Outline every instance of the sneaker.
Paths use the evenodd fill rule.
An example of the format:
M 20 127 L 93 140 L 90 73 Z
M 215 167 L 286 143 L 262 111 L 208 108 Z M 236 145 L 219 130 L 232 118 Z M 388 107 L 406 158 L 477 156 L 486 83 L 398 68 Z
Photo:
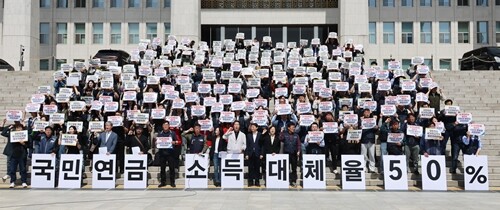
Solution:
M 295 187 L 297 187 L 296 183 L 294 182 L 293 181 L 290 185 L 290 186 Z
M 26 183 L 22 183 L 22 187 L 25 188 L 29 187 L 28 186 Z
M 336 169 L 334 170 L 333 171 L 334 174 L 338 174 L 338 172 Z
M 10 188 L 14 188 L 15 187 L 15 183 L 11 183 L 9 187 Z
M 4 182 L 11 177 L 8 175 L 6 175 L 2 177 L 3 181 Z
M 166 186 L 166 184 L 164 183 L 160 183 L 162 184 L 158 185 L 158 188 L 161 188 Z

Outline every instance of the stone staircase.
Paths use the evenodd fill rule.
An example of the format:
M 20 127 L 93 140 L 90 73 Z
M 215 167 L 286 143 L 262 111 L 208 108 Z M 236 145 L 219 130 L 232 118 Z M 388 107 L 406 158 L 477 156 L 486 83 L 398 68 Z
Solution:
M 487 134 L 483 139 L 483 147 L 482 154 L 488 155 L 489 161 L 489 173 L 490 187 L 500 187 L 500 144 L 494 138 L 500 135 L 500 109 L 499 99 L 496 97 L 500 92 L 500 72 L 462 72 L 455 71 L 451 72 L 433 72 L 433 76 L 443 90 L 447 97 L 452 99 L 460 106 L 462 110 L 473 114 L 473 120 L 478 123 L 486 124 Z M 19 109 L 24 110 L 24 106 L 29 100 L 31 95 L 36 91 L 36 87 L 42 85 L 52 85 L 52 72 L 0 72 L 0 79 L 1 77 L 0 88 L 5 91 L 1 94 L 0 110 L 4 114 L 6 110 L 13 109 Z M 458 174 L 447 174 L 447 185 L 452 188 L 464 186 L 462 165 L 459 164 Z M 383 187 L 383 175 L 366 173 L 366 184 L 370 187 Z M 330 170 L 326 170 L 327 184 L 329 188 L 338 188 L 341 183 L 341 174 L 333 174 Z M 155 187 L 159 184 L 159 167 L 148 167 L 149 185 Z M 412 187 L 421 187 L 421 176 L 417 176 L 412 174 L 408 174 L 408 185 Z M 184 180 L 184 166 L 181 165 L 176 182 L 179 188 L 183 188 Z M 6 174 L 6 157 L 2 155 L 0 158 L 0 177 Z M 87 177 L 83 182 L 86 188 L 91 185 L 91 173 L 87 165 L 86 170 Z M 118 187 L 123 185 L 123 175 L 118 175 L 117 183 Z M 5 137 L 0 138 L 0 149 L 2 152 L 5 145 Z M 451 165 L 448 145 L 447 167 Z M 9 180 L 4 183 L 0 183 L 0 187 L 7 187 Z M 213 182 L 209 179 L 209 186 L 213 187 Z M 212 166 L 209 172 L 213 172 Z

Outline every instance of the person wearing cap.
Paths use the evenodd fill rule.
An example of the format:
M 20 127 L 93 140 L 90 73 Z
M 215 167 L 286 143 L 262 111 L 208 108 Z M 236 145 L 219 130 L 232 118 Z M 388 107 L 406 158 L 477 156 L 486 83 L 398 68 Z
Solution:
M 297 167 L 298 159 L 301 153 L 301 143 L 300 138 L 295 132 L 295 127 L 296 127 L 295 123 L 290 122 L 286 126 L 286 132 L 284 127 L 283 129 L 282 127 L 282 132 L 280 134 L 280 140 L 282 143 L 283 150 L 283 154 L 288 154 L 291 167 L 290 177 L 289 182 L 290 182 L 290 186 L 294 187 L 298 186 L 296 185 L 297 175 Z
M 261 176 L 260 169 L 261 161 L 264 155 L 262 145 L 262 134 L 258 130 L 258 124 L 254 123 L 251 123 L 250 128 L 250 132 L 246 136 L 246 144 L 247 146 L 245 150 L 245 158 L 248 162 L 248 187 L 255 186 L 260 187 L 260 180 Z

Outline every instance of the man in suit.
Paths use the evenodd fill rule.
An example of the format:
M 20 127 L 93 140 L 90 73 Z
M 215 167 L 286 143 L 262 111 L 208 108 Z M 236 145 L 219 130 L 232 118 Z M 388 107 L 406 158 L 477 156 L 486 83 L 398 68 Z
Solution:
M 250 130 L 251 132 L 247 134 L 246 139 L 246 144 L 247 146 L 245 152 L 245 159 L 248 160 L 248 169 L 249 173 L 248 180 L 248 185 L 249 187 L 254 185 L 260 187 L 259 181 L 261 176 L 260 173 L 260 162 L 263 158 L 261 137 L 261 133 L 257 131 L 258 126 L 255 122 L 250 125 Z
M 112 154 L 114 154 L 114 151 L 117 144 L 118 136 L 117 134 L 112 131 L 113 125 L 113 124 L 109 121 L 105 123 L 105 131 L 98 135 L 94 135 L 97 136 L 95 143 L 99 145 L 99 147 L 106 147 L 107 149 L 107 155 Z
M 230 127 L 227 132 L 223 135 L 223 139 L 227 141 L 227 152 L 230 153 L 242 153 L 245 151 L 246 147 L 246 138 L 245 134 L 240 131 L 240 124 L 238 120 L 233 123 L 233 127 Z

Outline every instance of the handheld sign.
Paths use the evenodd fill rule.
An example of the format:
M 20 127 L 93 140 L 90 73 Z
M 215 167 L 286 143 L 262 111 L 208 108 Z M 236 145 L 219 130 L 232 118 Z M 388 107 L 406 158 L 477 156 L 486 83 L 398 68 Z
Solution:
M 384 186 L 385 190 L 408 190 L 408 184 L 407 163 L 405 155 L 384 155 L 383 161 L 384 163 Z
M 395 143 L 402 142 L 404 138 L 405 134 L 403 133 L 388 133 L 388 135 L 387 142 L 390 143 Z
M 460 111 L 460 107 L 458 106 L 445 106 L 445 115 L 448 116 L 456 116 Z
M 460 124 L 468 124 L 472 122 L 472 114 L 470 113 L 457 113 L 456 118 L 457 122 Z
M 443 191 L 447 190 L 446 172 L 445 163 L 445 155 L 430 155 L 426 157 L 422 155 L 421 157 L 422 163 L 422 190 L 438 190 Z
M 468 127 L 468 131 L 472 134 L 470 135 L 475 135 L 479 136 L 484 135 L 485 131 L 485 125 L 483 124 L 469 124 Z
M 381 105 L 381 114 L 384 116 L 393 116 L 395 115 L 397 111 L 396 106 L 392 105 Z
M 220 118 L 219 118 L 221 122 L 226 123 L 230 123 L 234 122 L 235 118 L 235 113 L 233 112 L 221 112 Z
M 162 119 L 164 118 L 166 114 L 166 110 L 164 109 L 152 109 L 151 112 L 151 118 L 154 119 Z
M 70 111 L 83 111 L 86 105 L 87 104 L 83 101 L 70 101 L 69 107 Z
M 40 109 L 40 107 L 41 105 L 37 103 L 28 103 L 30 104 L 26 104 L 25 110 L 26 112 L 35 113 L 39 111 Z
M 315 120 L 314 115 L 300 115 L 300 126 L 311 126 L 311 125 L 314 121 Z
M 425 139 L 434 140 L 442 140 L 443 138 L 440 130 L 431 128 L 426 128 L 425 131 Z
M 181 120 L 180 116 L 167 116 L 166 115 L 165 120 L 169 122 L 171 127 L 180 127 L 181 125 Z
M 72 146 L 76 146 L 78 139 L 76 134 L 62 134 L 61 141 L 61 145 Z
M 201 127 L 201 131 L 208 131 L 212 129 L 213 128 L 213 124 L 212 120 L 208 119 L 206 120 L 198 120 L 198 124 L 199 123 Z
M 205 110 L 206 110 L 204 106 L 202 105 L 193 105 L 191 108 L 191 112 L 193 116 L 201 116 L 205 115 Z
M 412 125 L 408 125 L 407 128 L 406 134 L 411 136 L 420 137 L 422 136 L 423 131 L 423 127 L 419 126 Z
M 18 142 L 27 142 L 28 140 L 28 131 L 26 130 L 22 130 L 24 131 L 11 131 L 10 134 L 10 141 L 11 143 Z
M 19 110 L 11 110 L 6 112 L 6 120 L 9 121 L 21 121 L 23 118 L 23 112 Z
M 376 125 L 376 119 L 374 118 L 363 118 L 361 123 L 362 129 L 373 129 Z
M 344 115 L 344 123 L 351 125 L 359 124 L 358 123 L 358 117 L 359 119 L 358 115 L 354 114 L 348 114 Z
M 420 108 L 419 112 L 420 118 L 427 119 L 429 119 L 433 117 L 435 113 L 435 109 L 433 108 Z
M 331 112 L 333 109 L 333 103 L 330 101 L 324 101 L 320 102 L 320 103 L 318 107 L 318 111 L 321 112 Z
M 92 132 L 99 132 L 104 130 L 104 121 L 89 121 L 89 130 Z
M 471 190 L 476 191 L 489 191 L 489 181 L 488 176 L 489 172 L 488 167 L 488 157 L 484 155 L 479 156 L 473 155 L 464 155 L 464 176 L 465 190 L 467 191 Z
M 365 176 L 365 168 L 363 164 L 365 161 L 363 155 L 342 155 L 341 159 L 342 163 L 341 170 L 342 168 L 342 189 L 351 190 L 362 190 L 366 189 Z
M 351 141 L 360 141 L 362 136 L 362 130 L 348 130 L 348 132 L 346 140 Z

